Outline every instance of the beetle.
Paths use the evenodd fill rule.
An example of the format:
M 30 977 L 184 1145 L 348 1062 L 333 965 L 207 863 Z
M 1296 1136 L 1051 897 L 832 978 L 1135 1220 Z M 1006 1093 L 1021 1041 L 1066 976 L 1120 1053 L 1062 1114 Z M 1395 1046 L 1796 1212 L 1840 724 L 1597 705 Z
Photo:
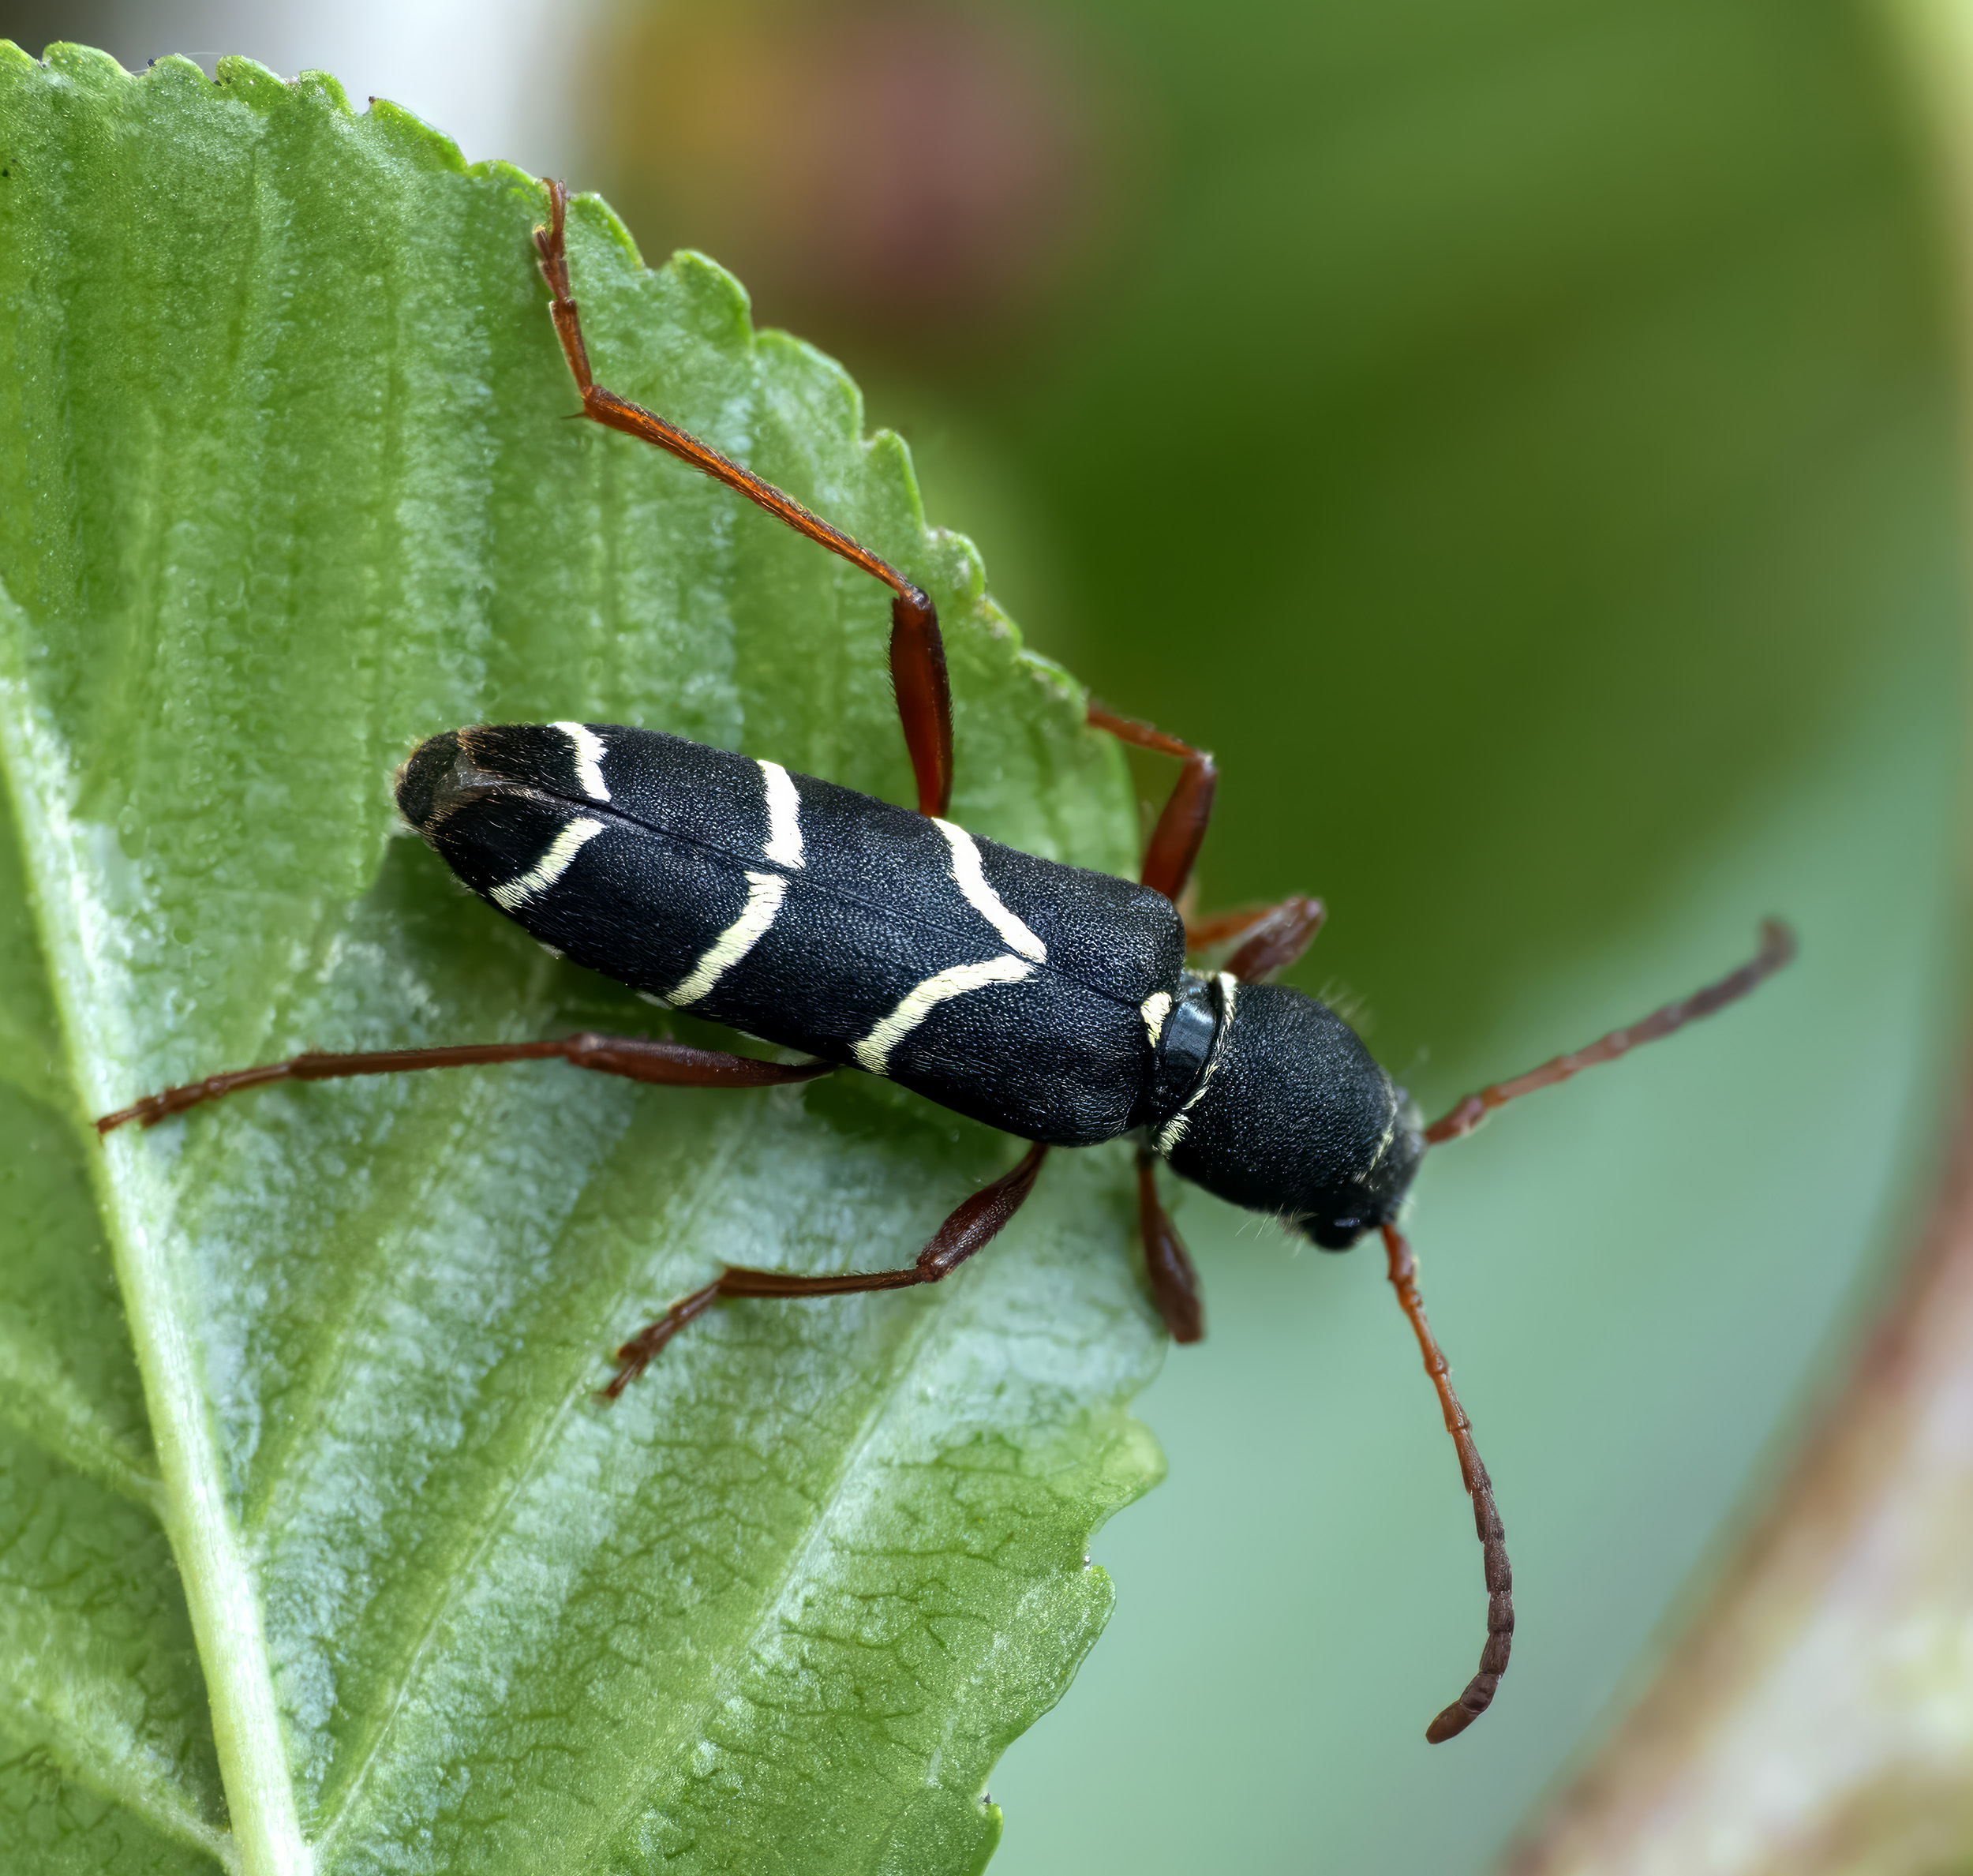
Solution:
M 915 812 L 780 766 L 651 730 L 577 721 L 455 728 L 420 743 L 395 777 L 398 808 L 466 884 L 551 949 L 643 993 L 799 1054 L 792 1063 L 617 1035 L 292 1058 L 163 1091 L 97 1121 L 102 1134 L 263 1084 L 545 1058 L 648 1083 L 735 1090 L 803 1082 L 842 1069 L 880 1076 L 1029 1143 L 1014 1168 L 961 1202 L 908 1266 L 817 1276 L 731 1266 L 624 1342 L 603 1395 L 614 1400 L 679 1331 L 722 1298 L 808 1298 L 938 1282 L 990 1241 L 1020 1209 L 1050 1150 L 1134 1139 L 1140 1231 L 1152 1298 L 1174 1340 L 1196 1342 L 1204 1331 L 1196 1275 L 1158 1195 L 1157 1165 L 1336 1252 L 1375 1232 L 1440 1401 L 1473 1508 L 1489 1599 L 1487 1638 L 1475 1676 L 1426 1732 L 1433 1743 L 1456 1736 L 1489 1706 L 1509 1659 L 1514 1625 L 1511 1571 L 1492 1487 L 1425 1316 L 1400 1214 L 1425 1152 L 1471 1131 L 1494 1108 L 1675 1030 L 1746 994 L 1793 955 L 1792 934 L 1770 919 L 1755 957 L 1717 983 L 1576 1052 L 1469 1096 L 1429 1125 L 1347 1024 L 1323 1002 L 1271 980 L 1304 953 L 1324 917 L 1312 898 L 1189 923 L 1178 906 L 1207 828 L 1217 773 L 1205 751 L 1091 702 L 1091 726 L 1182 763 L 1134 883 L 1016 852 L 949 822 L 953 766 L 949 690 L 936 611 L 925 592 L 846 534 L 687 432 L 594 383 L 565 255 L 566 190 L 550 183 L 548 223 L 534 232 L 552 320 L 587 419 L 670 451 L 885 584 L 893 594 L 889 666 L 918 798 Z M 1191 969 L 1189 954 L 1230 949 L 1223 969 Z

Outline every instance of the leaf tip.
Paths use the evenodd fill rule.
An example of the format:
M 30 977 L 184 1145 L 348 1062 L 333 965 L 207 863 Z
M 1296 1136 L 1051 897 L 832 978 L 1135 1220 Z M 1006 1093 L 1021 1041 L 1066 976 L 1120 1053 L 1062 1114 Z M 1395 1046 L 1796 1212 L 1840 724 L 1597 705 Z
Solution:
M 71 42 L 57 41 L 46 46 L 41 62 L 47 72 L 73 81 L 84 82 L 127 81 L 131 76 L 113 55 L 94 47 Z
M 548 214 L 547 194 L 545 182 L 504 159 L 486 159 L 465 165 L 464 174 L 470 179 L 497 183 L 524 200 L 537 219 L 545 221 Z M 372 99 L 373 110 L 382 100 Z
M 976 1857 L 972 1866 L 968 1876 L 983 1876 L 1001 1843 L 1004 1830 L 1004 1812 L 992 1799 L 990 1793 L 983 1789 L 978 1798 L 985 1828 L 979 1843 Z
M 758 337 L 752 325 L 751 297 L 738 279 L 713 258 L 696 249 L 683 249 L 676 251 L 658 271 L 667 276 L 699 314 L 703 335 L 747 347 L 755 344 Z
M 211 88 L 212 81 L 195 61 L 181 54 L 168 53 L 152 59 L 143 71 L 133 74 L 138 83 L 154 88 L 170 86 L 196 87 L 202 92 Z
M 979 610 L 982 623 L 997 636 L 1013 635 L 1017 643 L 1020 635 L 1009 616 L 987 596 L 984 560 L 975 542 L 968 534 L 942 527 L 927 526 L 927 541 L 941 556 L 943 577 Z M 913 494 L 917 492 L 914 477 Z
M 640 249 L 621 217 L 601 195 L 592 190 L 572 194 L 568 202 L 571 225 L 584 227 L 616 248 L 630 264 L 642 271 L 646 268 Z
M 297 99 L 326 106 L 339 115 L 354 116 L 348 95 L 340 81 L 327 71 L 309 68 L 297 73 L 290 88 Z
M 215 87 L 226 88 L 234 96 L 257 109 L 271 110 L 277 101 L 286 99 L 289 89 L 279 74 L 259 62 L 243 55 L 229 54 L 217 60 L 213 81 Z
M 472 174 L 456 141 L 407 108 L 388 99 L 372 96 L 361 120 L 389 154 L 434 170 L 463 175 Z

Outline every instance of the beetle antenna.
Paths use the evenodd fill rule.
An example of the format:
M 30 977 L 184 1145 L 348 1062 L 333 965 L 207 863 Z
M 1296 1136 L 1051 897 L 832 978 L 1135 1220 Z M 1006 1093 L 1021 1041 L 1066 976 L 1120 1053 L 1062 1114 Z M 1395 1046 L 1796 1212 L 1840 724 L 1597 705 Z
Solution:
M 1745 996 L 1793 959 L 1797 943 L 1789 926 L 1773 918 L 1761 923 L 1761 946 L 1754 957 L 1727 976 L 1683 999 L 1666 1005 L 1638 1022 L 1612 1032 L 1584 1048 L 1559 1056 L 1532 1070 L 1466 1096 L 1424 1132 L 1427 1145 L 1436 1145 L 1470 1133 L 1490 1112 L 1526 1094 L 1564 1081 L 1586 1069 L 1615 1059 L 1642 1043 L 1654 1041 Z
M 1511 1566 L 1491 1480 L 1473 1438 L 1471 1425 L 1450 1382 L 1448 1364 L 1429 1327 L 1417 1282 L 1416 1263 L 1407 1241 L 1394 1226 L 1381 1227 L 1387 1256 L 1387 1275 L 1419 1344 L 1425 1369 L 1439 1396 L 1446 1428 L 1455 1446 L 1465 1488 L 1471 1499 L 1488 1595 L 1488 1632 L 1477 1670 L 1458 1698 L 1437 1714 L 1426 1730 L 1427 1742 L 1437 1744 L 1454 1738 L 1488 1708 L 1509 1663 L 1514 1622 Z

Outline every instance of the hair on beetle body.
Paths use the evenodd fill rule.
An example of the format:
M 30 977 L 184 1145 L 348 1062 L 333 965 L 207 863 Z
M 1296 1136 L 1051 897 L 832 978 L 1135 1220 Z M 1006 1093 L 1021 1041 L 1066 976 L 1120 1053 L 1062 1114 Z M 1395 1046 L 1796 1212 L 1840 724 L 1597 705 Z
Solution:
M 1440 1405 L 1473 1507 L 1488 1597 L 1487 1638 L 1475 1676 L 1427 1730 L 1433 1743 L 1453 1737 L 1488 1707 L 1508 1662 L 1514 1626 L 1511 1571 L 1494 1492 L 1425 1314 L 1400 1215 L 1423 1157 L 1513 1099 L 1619 1056 L 1745 995 L 1793 954 L 1787 927 L 1767 922 L 1756 957 L 1716 983 L 1526 1073 L 1477 1091 L 1428 1125 L 1334 1005 L 1271 980 L 1304 953 L 1323 920 L 1323 902 L 1301 896 L 1215 917 L 1187 918 L 1178 910 L 1210 819 L 1217 773 L 1208 754 L 1090 702 L 1089 726 L 1182 765 L 1133 882 L 1037 857 L 980 837 L 946 819 L 954 773 L 949 680 L 934 606 L 915 582 L 797 502 L 683 430 L 594 383 L 567 275 L 562 185 L 549 185 L 550 221 L 535 236 L 552 320 L 587 419 L 669 451 L 881 582 L 893 593 L 889 668 L 919 799 L 913 811 L 779 766 L 641 728 L 571 721 L 448 728 L 420 743 L 397 773 L 398 807 L 461 881 L 552 953 L 610 975 L 645 998 L 796 1052 L 796 1062 L 763 1061 L 665 1040 L 593 1033 L 531 1042 L 302 1055 L 152 1094 L 95 1123 L 103 1134 L 264 1084 L 558 1058 L 578 1068 L 658 1084 L 741 1090 L 796 1084 L 842 1070 L 883 1077 L 1028 1143 L 1014 1167 L 960 1204 L 909 1265 L 820 1276 L 730 1266 L 624 1341 L 603 1395 L 618 1397 L 680 1330 L 721 1300 L 811 1298 L 937 1283 L 987 1245 L 1020 1211 L 1051 1150 L 1134 1139 L 1140 1232 L 1151 1299 L 1176 1341 L 1200 1340 L 1204 1320 L 1196 1273 L 1158 1193 L 1159 1166 L 1331 1252 L 1374 1234 Z

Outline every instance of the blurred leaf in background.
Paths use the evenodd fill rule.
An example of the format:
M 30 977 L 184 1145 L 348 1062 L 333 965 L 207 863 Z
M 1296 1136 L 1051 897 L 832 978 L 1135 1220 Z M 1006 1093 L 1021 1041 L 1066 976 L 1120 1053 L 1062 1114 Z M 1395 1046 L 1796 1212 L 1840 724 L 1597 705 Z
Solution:
M 788 325 L 827 343 L 881 338 L 886 354 L 932 354 L 958 369 L 1028 338 L 1114 256 L 1133 184 L 1133 145 L 1116 75 L 1035 13 L 882 1 L 857 6 L 790 6 L 786 0 L 736 0 L 730 5 L 634 10 L 620 16 L 623 39 L 592 81 L 605 107 L 593 120 L 598 158 L 634 192 L 622 212 L 687 245 L 717 247 Z
M 1638 1673 L 1678 1587 L 1711 1552 L 1798 1405 L 1826 1386 L 1929 1193 L 1960 1041 L 1966 581 L 1955 383 L 1922 156 L 1879 14 L 1836 0 L 1624 0 L 1607 6 L 1088 0 L 961 9 L 627 4 L 603 51 L 619 114 L 590 129 L 646 245 L 765 246 L 793 191 L 754 148 L 680 174 L 696 73 L 732 73 L 726 123 L 824 122 L 841 96 L 748 96 L 754 82 L 841 87 L 840 67 L 747 48 L 867 40 L 873 17 L 1013 38 L 1053 66 L 1035 93 L 1091 98 L 1106 225 L 1082 265 L 980 334 L 960 309 L 945 340 L 896 329 L 893 279 L 846 295 L 833 268 L 901 160 L 941 175 L 960 162 L 934 116 L 906 117 L 914 156 L 867 135 L 835 153 L 829 219 L 757 260 L 764 317 L 810 319 L 917 442 L 931 508 L 983 540 L 1009 604 L 1109 701 L 1216 748 L 1226 773 L 1203 884 L 1215 904 L 1316 889 L 1332 916 L 1300 980 L 1340 990 L 1429 1108 L 1649 1007 L 1739 956 L 1763 912 L 1797 922 L 1803 962 L 1749 1007 L 1502 1120 L 1427 1169 L 1417 1219 L 1427 1294 L 1504 1501 L 1522 1611 L 1514 1672 L 1485 1724 L 1436 1753 L 1418 1732 L 1467 1669 L 1481 1613 L 1468 1521 L 1426 1389 L 1374 1268 L 1322 1260 L 1201 1200 L 1184 1211 L 1208 1290 L 1211 1339 L 1170 1361 L 1145 1406 L 1173 1458 L 1168 1485 L 1099 1541 L 1120 1585 L 1119 1613 L 1064 1707 L 995 1774 L 1012 1825 L 1001 1865 L 1016 1871 L 1481 1869 Z
M 910 785 L 885 671 L 883 591 L 666 457 L 578 425 L 528 238 L 543 192 L 504 165 L 480 166 L 393 105 L 353 115 L 333 80 L 169 60 L 133 78 L 101 54 L 58 47 L 46 66 L 0 43 L 0 1864 L 13 1871 L 689 1869 L 973 1870 L 998 1833 L 981 1786 L 1003 1747 L 1057 1697 L 1110 1605 L 1088 1534 L 1157 1476 L 1156 1449 L 1121 1408 L 1162 1347 L 1130 1249 L 1127 1159 L 1073 1155 L 980 1267 L 921 1298 L 728 1308 L 695 1328 L 612 1410 L 593 1400 L 617 1341 L 726 1261 L 819 1270 L 895 1263 L 1011 1157 L 1009 1142 L 865 1077 L 749 1097 L 641 1088 L 549 1065 L 274 1090 L 99 1143 L 88 1118 L 155 1088 L 296 1050 L 648 1028 L 658 1018 L 620 989 L 552 959 L 462 896 L 417 842 L 395 838 L 389 776 L 416 739 L 462 722 L 567 718 L 657 725 L 897 797 Z M 732 278 L 694 257 L 648 273 L 607 210 L 578 203 L 571 249 L 598 368 L 844 524 L 933 590 L 946 623 L 957 703 L 957 817 L 1029 850 L 1127 871 L 1136 844 L 1122 765 L 1061 671 L 1023 652 L 966 541 L 927 530 L 898 439 L 866 439 L 855 388 L 809 346 L 753 330 Z

